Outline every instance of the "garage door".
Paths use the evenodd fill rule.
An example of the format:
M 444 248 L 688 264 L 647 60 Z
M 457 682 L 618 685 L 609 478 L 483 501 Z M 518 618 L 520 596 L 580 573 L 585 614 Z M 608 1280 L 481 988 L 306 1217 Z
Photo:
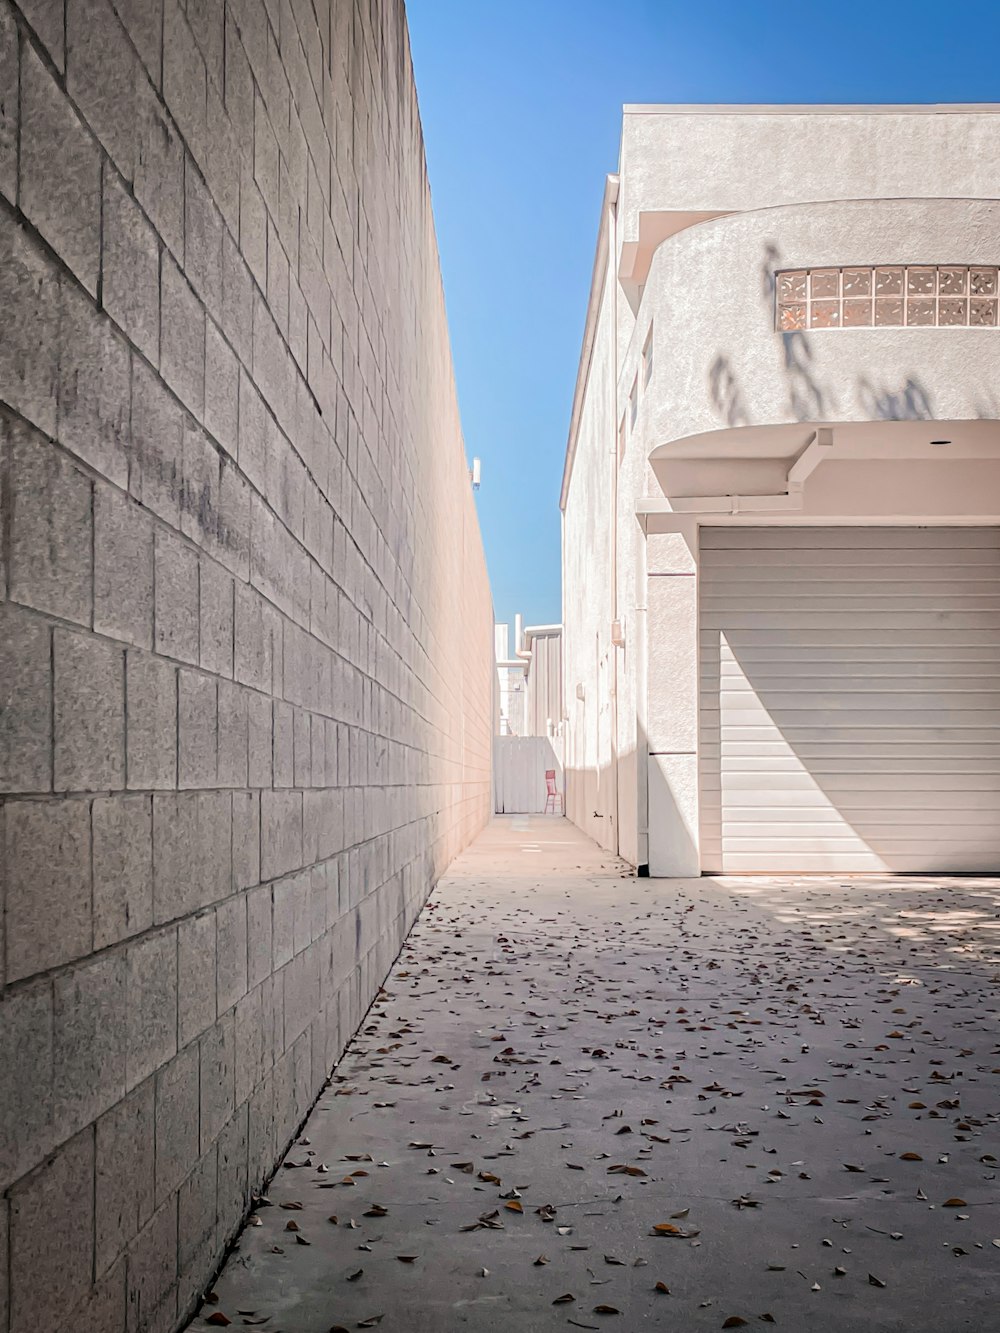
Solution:
M 1000 858 L 1000 530 L 949 528 L 702 528 L 700 611 L 702 868 L 713 872 L 999 871 Z

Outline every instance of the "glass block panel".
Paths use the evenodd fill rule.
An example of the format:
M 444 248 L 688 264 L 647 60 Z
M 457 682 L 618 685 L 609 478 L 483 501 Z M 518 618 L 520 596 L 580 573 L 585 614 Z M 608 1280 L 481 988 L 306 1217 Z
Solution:
M 787 304 L 779 307 L 779 330 L 784 331 L 790 331 L 803 329 L 807 328 L 806 308 L 805 304 Z
M 778 302 L 782 304 L 805 300 L 807 294 L 806 271 L 790 271 L 778 274 Z
M 843 297 L 858 297 L 871 295 L 873 274 L 871 268 L 845 268 L 843 272 Z
M 939 324 L 943 326 L 962 326 L 968 324 L 968 301 L 964 298 L 941 298 L 939 302 Z
M 939 271 L 939 292 L 941 296 L 954 296 L 963 295 L 967 292 L 968 270 L 964 267 L 942 267 Z
M 838 327 L 840 323 L 840 300 L 813 300 L 810 309 L 810 326 L 814 328 L 825 328 Z
M 840 275 L 839 270 L 833 269 L 831 270 L 813 270 L 810 274 L 810 291 L 812 299 L 837 297 L 840 293 Z
M 979 267 L 970 269 L 970 290 L 973 296 L 995 296 L 997 292 L 997 270 L 994 266 L 989 268 Z
M 903 291 L 903 268 L 877 268 L 875 276 L 875 292 L 877 296 L 901 295 Z
M 855 327 L 870 326 L 872 322 L 872 303 L 870 299 L 845 299 L 843 306 L 843 327 Z
M 935 324 L 935 301 L 931 298 L 917 298 L 911 297 L 907 302 L 907 324 L 911 326 L 918 325 L 926 326 Z
M 912 295 L 933 295 L 936 290 L 936 270 L 931 267 L 912 267 L 907 270 L 907 294 Z
M 875 324 L 879 326 L 898 326 L 903 324 L 904 305 L 901 297 L 875 299 Z
M 997 322 L 997 301 L 988 299 L 977 299 L 973 298 L 970 302 L 970 324 L 974 326 L 995 326 Z

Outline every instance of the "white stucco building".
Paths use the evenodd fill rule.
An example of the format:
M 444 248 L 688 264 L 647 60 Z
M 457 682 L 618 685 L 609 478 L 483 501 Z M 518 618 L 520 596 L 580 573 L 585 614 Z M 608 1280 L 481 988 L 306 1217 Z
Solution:
M 606 185 L 562 491 L 567 814 L 589 834 L 653 876 L 712 872 L 997 871 L 1000 866 L 1000 336 L 998 321 L 1000 107 L 628 107 L 624 113 L 620 168 Z

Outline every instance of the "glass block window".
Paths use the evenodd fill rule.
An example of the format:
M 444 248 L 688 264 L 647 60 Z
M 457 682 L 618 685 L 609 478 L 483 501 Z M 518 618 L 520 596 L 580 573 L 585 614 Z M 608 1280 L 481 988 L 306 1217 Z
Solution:
M 911 327 L 998 327 L 998 267 L 970 265 L 891 265 L 855 266 L 784 271 L 776 274 L 776 327 L 783 332 L 818 329 L 884 326 Z

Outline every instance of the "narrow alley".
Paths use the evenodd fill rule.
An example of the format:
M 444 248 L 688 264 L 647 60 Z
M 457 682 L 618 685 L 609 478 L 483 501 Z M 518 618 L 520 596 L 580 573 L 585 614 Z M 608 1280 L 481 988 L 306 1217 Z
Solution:
M 995 880 L 932 878 L 734 878 L 663 881 L 636 879 L 564 819 L 496 819 L 441 880 L 363 1024 L 240 1237 L 192 1328 L 258 1326 L 270 1333 L 319 1333 L 375 1327 L 410 1332 L 654 1327 L 699 1330 L 769 1325 L 847 1333 L 931 1329 L 938 1333 L 996 1327 L 1000 1133 L 999 883 Z

